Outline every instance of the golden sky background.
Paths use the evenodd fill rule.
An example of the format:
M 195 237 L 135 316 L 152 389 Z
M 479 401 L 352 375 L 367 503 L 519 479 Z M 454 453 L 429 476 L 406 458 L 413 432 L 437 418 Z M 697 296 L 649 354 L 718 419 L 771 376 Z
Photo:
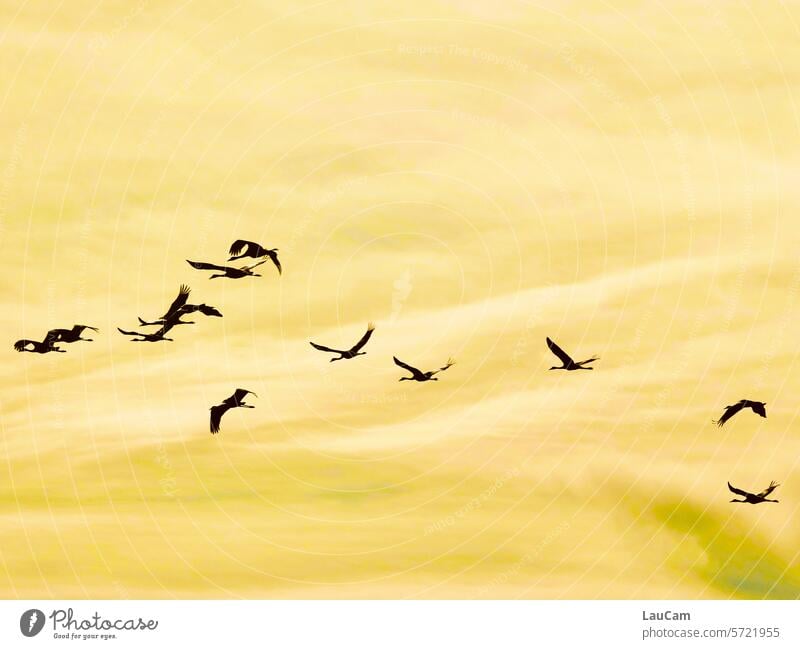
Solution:
M 797 433 L 800 208 L 800 7 L 797 2 L 366 2 L 88 2 L 2 2 L 0 13 L 0 219 L 3 347 L 0 464 L 0 596 L 23 598 L 474 598 L 794 598 L 800 596 L 800 437 Z M 114 330 L 163 314 L 182 282 L 225 315 L 174 330 L 175 343 L 133 344 Z M 184 260 L 222 262 L 236 237 L 279 248 L 284 275 L 265 265 L 262 278 L 211 281 Z M 68 354 L 17 354 L 11 343 L 76 323 L 98 326 L 96 342 L 68 345 Z M 228 412 L 218 437 L 208 433 L 208 409 L 241 386 L 256 391 L 255 409 Z M 378 325 L 364 357 L 332 364 L 307 341 L 349 348 L 370 320 Z M 548 334 L 578 359 L 600 354 L 596 372 L 549 372 Z M 426 370 L 458 360 L 435 384 L 400 383 L 392 354 Z M 775 479 L 780 505 L 733 506 L 726 482 L 757 492 Z M 710 422 L 741 397 L 767 401 L 768 420 L 744 411 L 721 430 Z

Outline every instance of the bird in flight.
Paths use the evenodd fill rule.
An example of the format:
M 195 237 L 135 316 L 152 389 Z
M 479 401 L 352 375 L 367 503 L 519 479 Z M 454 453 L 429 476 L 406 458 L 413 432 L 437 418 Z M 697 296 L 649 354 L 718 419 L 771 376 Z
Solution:
M 156 320 L 148 322 L 139 317 L 140 326 L 161 325 L 165 325 L 169 323 L 173 326 L 184 324 L 195 324 L 191 321 L 185 321 L 181 319 L 183 315 L 199 311 L 206 316 L 222 317 L 222 314 L 216 308 L 203 304 L 198 305 L 188 304 L 188 299 L 191 289 L 185 285 L 181 285 L 178 295 L 172 303 L 166 313 L 160 318 Z
M 57 336 L 50 330 L 42 341 L 36 341 L 28 339 L 23 339 L 19 340 L 14 343 L 14 349 L 18 352 L 26 352 L 42 354 L 52 352 L 65 353 L 67 351 L 56 346 Z
M 561 369 L 570 371 L 575 370 L 591 370 L 595 368 L 591 367 L 586 367 L 584 366 L 600 359 L 597 357 L 593 357 L 589 359 L 577 362 L 575 361 L 552 340 L 548 336 L 546 339 L 547 345 L 551 352 L 561 360 L 563 366 L 554 366 L 548 369 L 553 370 Z
M 329 360 L 331 362 L 343 359 L 351 359 L 359 355 L 364 355 L 367 353 L 360 351 L 366 344 L 370 338 L 375 328 L 373 323 L 369 323 L 366 333 L 362 337 L 355 345 L 348 350 L 340 350 L 320 345 L 310 341 L 311 346 L 321 351 L 339 354 L 339 356 Z
M 723 414 L 719 420 L 712 420 L 717 426 L 721 427 L 730 419 L 740 411 L 745 408 L 750 408 L 757 414 L 764 418 L 767 417 L 765 408 L 766 403 L 743 399 L 735 404 L 726 406 Z
M 85 338 L 81 337 L 84 331 L 89 330 L 96 332 L 100 331 L 96 328 L 91 326 L 75 324 L 71 329 L 54 329 L 49 331 L 47 335 L 48 337 L 52 336 L 54 338 L 54 342 L 59 342 L 70 343 L 78 341 L 93 341 L 93 339 Z
M 118 331 L 124 335 L 134 337 L 131 342 L 147 342 L 174 341 L 164 335 L 172 328 L 172 324 L 166 323 L 159 328 L 155 333 L 148 333 L 124 330 L 118 327 Z
M 438 381 L 435 375 L 446 370 L 454 364 L 453 359 L 448 359 L 447 364 L 439 369 L 425 372 L 423 372 L 418 369 L 403 362 L 396 357 L 393 356 L 394 363 L 400 367 L 412 373 L 412 376 L 405 376 L 400 378 L 399 381 L 408 380 L 412 380 L 421 382 L 430 381 Z
M 207 270 L 218 271 L 218 273 L 210 275 L 209 279 L 224 277 L 233 279 L 237 279 L 250 276 L 257 277 L 261 277 L 261 275 L 253 272 L 254 269 L 267 261 L 266 259 L 249 266 L 244 266 L 237 268 L 226 266 L 222 266 L 204 262 L 197 262 L 186 260 L 192 267 L 199 270 Z
M 220 431 L 220 425 L 222 417 L 228 410 L 238 407 L 247 408 L 255 408 L 251 405 L 245 404 L 243 400 L 249 394 L 257 395 L 253 392 L 245 389 L 239 388 L 229 397 L 225 399 L 218 405 L 210 407 L 210 433 L 215 434 Z
M 280 275 L 283 271 L 277 253 L 279 249 L 266 249 L 259 244 L 251 241 L 243 240 L 234 241 L 229 250 L 230 257 L 228 261 L 232 261 L 246 257 L 258 258 L 269 257 L 278 270 Z
M 770 485 L 760 493 L 756 494 L 750 493 L 734 487 L 728 482 L 728 487 L 730 491 L 745 498 L 743 500 L 733 499 L 729 502 L 756 504 L 764 502 L 771 502 L 778 503 L 779 501 L 766 498 L 780 485 L 777 482 L 771 481 Z

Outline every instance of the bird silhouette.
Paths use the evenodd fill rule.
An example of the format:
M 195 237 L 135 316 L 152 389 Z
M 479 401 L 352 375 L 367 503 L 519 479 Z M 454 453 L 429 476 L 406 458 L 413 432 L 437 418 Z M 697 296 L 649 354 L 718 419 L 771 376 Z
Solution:
M 53 352 L 64 353 L 67 351 L 56 346 L 58 336 L 50 330 L 42 341 L 38 341 L 27 339 L 23 339 L 19 340 L 14 343 L 14 349 L 18 352 L 26 352 L 42 354 Z
M 362 337 L 355 345 L 348 350 L 340 350 L 320 345 L 310 341 L 311 346 L 321 351 L 339 354 L 340 356 L 330 359 L 331 362 L 343 359 L 351 359 L 359 355 L 364 355 L 367 353 L 360 351 L 366 344 L 370 338 L 375 328 L 373 323 L 369 323 L 366 333 Z
M 767 418 L 765 406 L 767 402 L 760 402 L 743 399 L 736 403 L 725 407 L 723 415 L 721 416 L 719 420 L 712 420 L 717 426 L 721 427 L 729 420 L 740 411 L 745 408 L 750 408 L 757 414 L 764 418 Z
M 551 370 L 557 370 L 561 369 L 570 371 L 577 370 L 591 370 L 595 368 L 591 367 L 585 367 L 583 366 L 600 359 L 597 357 L 593 357 L 589 359 L 577 362 L 575 361 L 552 340 L 548 336 L 546 339 L 547 345 L 551 352 L 561 360 L 563 366 L 555 366 L 548 368 Z
M 93 341 L 93 339 L 80 337 L 86 329 L 96 332 L 100 331 L 96 328 L 91 326 L 75 324 L 71 329 L 53 329 L 48 332 L 48 336 L 52 335 L 56 342 L 72 343 L 79 341 Z
M 454 364 L 453 359 L 448 359 L 447 364 L 444 366 L 436 370 L 424 372 L 403 362 L 396 357 L 393 356 L 394 363 L 400 367 L 412 373 L 412 376 L 408 377 L 401 377 L 398 381 L 411 380 L 422 382 L 429 381 L 438 381 L 435 375 L 446 370 Z
M 219 272 L 210 276 L 209 279 L 225 277 L 233 279 L 237 279 L 250 276 L 258 277 L 262 275 L 251 272 L 257 267 L 266 262 L 268 260 L 262 260 L 255 264 L 248 266 L 244 266 L 237 268 L 226 266 L 222 266 L 204 262 L 197 262 L 186 260 L 193 268 L 200 270 L 210 270 Z
M 255 408 L 251 405 L 245 404 L 243 400 L 248 394 L 252 394 L 257 397 L 255 393 L 245 389 L 239 388 L 229 397 L 225 399 L 218 405 L 210 407 L 210 433 L 215 434 L 220 431 L 220 425 L 222 417 L 228 410 L 238 407 L 247 408 Z
M 182 315 L 193 313 L 198 311 L 207 316 L 222 317 L 222 313 L 215 308 L 204 304 L 196 305 L 188 304 L 188 299 L 191 289 L 185 285 L 181 285 L 179 291 L 178 295 L 172 303 L 166 313 L 160 318 L 153 321 L 146 321 L 139 317 L 140 326 L 163 325 L 170 323 L 172 326 L 186 324 L 194 324 L 194 321 L 185 321 L 181 319 Z
M 778 503 L 778 500 L 773 500 L 766 498 L 780 485 L 772 480 L 768 488 L 757 494 L 750 493 L 734 487 L 728 482 L 727 484 L 730 491 L 745 498 L 743 500 L 733 499 L 729 502 L 741 503 L 756 504 L 764 502 L 771 502 Z
M 228 261 L 233 261 L 237 259 L 248 257 L 256 258 L 269 257 L 278 270 L 279 274 L 282 274 L 282 268 L 277 253 L 279 249 L 268 249 L 255 242 L 240 239 L 233 242 L 229 250 L 230 257 Z
M 118 327 L 118 331 L 124 335 L 134 337 L 131 342 L 148 342 L 173 341 L 173 339 L 165 336 L 165 335 L 172 327 L 171 323 L 166 323 L 159 328 L 156 332 L 148 333 L 124 330 Z

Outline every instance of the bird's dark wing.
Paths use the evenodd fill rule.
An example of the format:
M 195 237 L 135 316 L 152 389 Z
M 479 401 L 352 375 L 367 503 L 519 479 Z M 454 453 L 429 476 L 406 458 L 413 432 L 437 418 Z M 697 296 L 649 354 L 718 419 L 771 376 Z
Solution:
M 735 494 L 746 497 L 752 495 L 752 494 L 734 487 L 728 482 L 728 486 L 729 490 Z
M 163 337 L 171 329 L 175 326 L 175 318 L 171 318 L 164 323 L 153 335 L 156 337 Z
M 232 396 L 233 400 L 237 403 L 241 403 L 248 394 L 253 394 L 254 396 L 258 396 L 253 392 L 245 389 L 239 388 L 234 393 Z
M 143 334 L 139 332 L 122 330 L 120 327 L 117 328 L 119 332 L 125 335 L 132 336 L 142 336 Z
M 19 352 L 22 352 L 28 344 L 36 344 L 36 342 L 28 339 L 22 339 L 14 342 L 14 349 Z
M 48 331 L 45 337 L 43 342 L 47 344 L 52 344 L 61 341 L 66 334 L 70 331 L 59 327 L 58 329 L 53 329 Z
M 366 344 L 370 338 L 375 328 L 373 323 L 369 323 L 366 333 L 362 337 L 349 351 L 352 352 L 356 352 L 363 348 Z
M 245 240 L 235 240 L 228 251 L 231 256 L 237 256 L 246 247 L 248 248 L 248 252 L 251 247 L 258 244 Z
M 777 482 L 771 481 L 770 485 L 764 490 L 758 494 L 759 497 L 764 498 L 771 494 L 778 486 L 780 486 Z
M 279 274 L 282 274 L 282 267 L 280 261 L 279 261 L 277 252 L 273 251 L 268 251 L 267 253 L 269 257 L 272 261 L 278 270 Z
M 79 325 L 77 324 L 73 326 L 74 331 L 75 330 L 79 330 L 79 334 L 88 329 L 95 332 L 99 332 L 99 329 L 95 327 L 86 325 Z
M 446 365 L 433 372 L 432 371 L 432 375 L 445 371 L 455 364 L 455 361 L 452 359 L 448 359 Z
M 418 369 L 405 363 L 397 358 L 398 357 L 393 356 L 394 363 L 400 367 L 412 373 L 416 377 L 423 376 L 422 372 Z
M 754 412 L 762 417 L 766 418 L 766 413 L 765 404 L 761 402 L 752 402 L 750 406 Z
M 165 319 L 178 312 L 187 302 L 191 289 L 185 285 L 181 285 L 177 296 L 172 303 L 164 316 Z
M 251 265 L 242 267 L 241 270 L 252 270 L 261 265 L 265 263 L 266 263 L 267 260 L 263 260 Z
M 315 348 L 321 351 L 329 352 L 333 353 L 337 353 L 341 354 L 342 352 L 343 351 L 339 350 L 320 345 L 316 344 L 317 343 L 310 342 L 310 345 Z
M 193 268 L 201 270 L 215 270 L 224 272 L 227 271 L 228 267 L 213 264 L 204 262 L 196 262 L 188 260 L 187 261 Z
M 725 407 L 724 412 L 720 419 L 713 422 L 720 427 L 721 427 L 744 407 L 743 401 L 740 401 L 735 404 Z
M 231 406 L 224 404 L 210 407 L 210 432 L 214 434 L 218 433 L 220 429 L 220 425 L 222 417 Z
M 222 313 L 214 307 L 202 304 L 196 307 L 203 315 L 208 316 L 223 317 Z
M 568 365 L 574 363 L 571 357 L 558 346 L 554 341 L 547 337 L 546 339 L 547 345 L 551 352 L 555 355 L 561 360 L 564 365 Z

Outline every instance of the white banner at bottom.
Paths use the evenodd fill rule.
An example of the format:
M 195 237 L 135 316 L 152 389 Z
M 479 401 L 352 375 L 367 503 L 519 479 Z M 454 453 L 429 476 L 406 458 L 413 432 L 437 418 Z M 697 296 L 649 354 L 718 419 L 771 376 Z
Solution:
M 143 601 L 127 600 L 26 601 L 0 600 L 0 647 L 124 647 L 175 648 L 198 642 L 198 646 L 351 649 L 481 648 L 496 647 L 520 648 L 573 646 L 622 648 L 655 646 L 800 648 L 800 603 L 796 601 L 316 601 Z

